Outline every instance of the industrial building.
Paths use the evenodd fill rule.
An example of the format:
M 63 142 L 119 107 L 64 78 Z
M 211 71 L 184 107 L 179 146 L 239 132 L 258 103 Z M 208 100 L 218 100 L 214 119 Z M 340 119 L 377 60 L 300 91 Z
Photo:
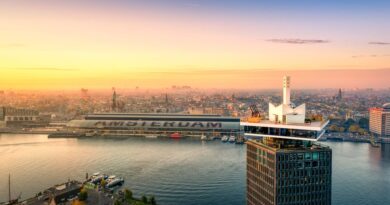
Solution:
M 26 109 L 10 107 L 0 107 L 0 127 L 3 126 L 3 127 L 7 126 L 8 127 L 17 126 L 21 126 L 26 127 L 35 125 L 40 119 L 38 111 L 31 109 Z
M 269 103 L 269 120 L 252 120 L 241 122 L 244 127 L 244 135 L 255 139 L 247 141 L 247 205 L 287 205 L 292 204 L 315 205 L 327 205 L 331 204 L 332 150 L 328 147 L 314 143 L 324 134 L 324 129 L 329 121 L 325 120 L 314 122 L 306 120 L 305 105 L 296 106 L 290 102 L 290 78 L 285 75 L 283 83 L 283 102 L 279 107 Z
M 175 114 L 163 113 L 165 114 L 153 113 L 104 113 L 102 114 L 93 114 L 87 115 L 81 120 L 73 120 L 67 123 L 66 129 L 73 132 L 90 134 L 107 135 L 150 135 L 167 136 L 174 133 L 178 133 L 184 136 L 201 135 L 209 135 L 216 136 L 226 134 L 235 135 L 240 133 L 240 118 L 228 117 L 224 117 L 217 115 L 197 115 Z

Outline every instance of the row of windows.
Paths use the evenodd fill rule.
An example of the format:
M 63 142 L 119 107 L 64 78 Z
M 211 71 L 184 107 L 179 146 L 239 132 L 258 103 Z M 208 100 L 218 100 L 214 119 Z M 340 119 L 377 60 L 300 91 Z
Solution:
M 277 165 L 277 169 L 280 170 L 291 170 L 289 171 L 296 169 L 320 169 L 324 168 L 325 169 L 329 167 L 330 167 L 331 163 L 330 161 L 304 161 L 300 162 L 294 162 L 280 163 Z
M 259 166 L 261 167 L 255 166 L 254 167 L 249 165 L 247 167 L 247 172 L 248 176 L 247 177 L 251 176 L 260 182 L 261 180 L 261 183 L 265 183 L 271 187 L 273 187 L 274 183 L 274 174 L 272 174 L 272 171 L 271 171 L 265 167 Z
M 274 193 L 264 190 L 261 185 L 255 183 L 248 178 L 247 183 L 247 199 L 249 203 L 247 204 L 251 204 L 250 202 L 257 205 L 262 204 L 269 205 L 274 204 Z
M 296 153 L 292 153 L 288 154 L 284 153 L 279 153 L 277 157 L 278 159 L 278 161 L 292 161 L 311 160 L 326 160 L 331 158 L 331 151 L 323 151 L 321 152 L 312 152 Z
M 313 178 L 317 178 L 331 175 L 331 170 L 329 169 L 305 169 L 301 170 L 282 170 L 278 172 L 278 178 L 282 179 L 290 179 L 306 177 Z
M 284 186 L 278 185 L 278 193 L 281 194 L 292 194 L 307 193 L 322 192 L 330 190 L 331 184 L 332 183 L 325 183 L 325 180 L 323 180 L 322 183 L 316 184 L 299 184 L 297 183 L 290 186 Z
M 285 196 L 278 196 L 277 199 L 277 204 L 298 204 L 302 205 L 306 204 L 311 205 L 327 205 L 331 203 L 330 191 L 326 193 L 319 193 L 313 194 L 307 195 L 309 194 L 301 195 L 297 194 Z
M 8 116 L 6 117 L 7 121 L 31 121 L 35 120 L 35 117 L 12 117 Z
M 275 128 L 264 127 L 254 126 L 244 126 L 244 132 L 247 133 L 257 134 L 266 135 L 285 136 L 286 137 L 299 137 L 315 139 L 319 136 L 319 132 L 315 131 L 301 130 L 295 129 Z

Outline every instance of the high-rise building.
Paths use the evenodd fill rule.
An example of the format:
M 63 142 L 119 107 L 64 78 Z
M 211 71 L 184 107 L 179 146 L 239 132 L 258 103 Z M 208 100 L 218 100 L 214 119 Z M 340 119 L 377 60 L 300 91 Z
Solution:
M 305 103 L 297 107 L 290 101 L 290 78 L 286 76 L 283 81 L 283 104 L 276 106 L 270 103 L 269 106 L 269 120 L 262 120 L 258 122 L 242 122 L 246 136 L 255 138 L 247 142 L 247 205 L 286 205 L 290 204 L 325 205 L 331 204 L 332 150 L 328 147 L 315 143 L 324 133 L 324 128 L 330 122 L 326 120 L 316 121 L 310 121 L 305 118 Z
M 116 112 L 117 110 L 117 96 L 115 88 L 112 88 L 113 91 L 112 100 L 111 108 L 113 112 Z
M 338 92 L 337 99 L 338 100 L 342 100 L 342 92 L 341 87 Z
M 376 134 L 387 142 L 390 137 L 390 103 L 385 103 L 382 107 L 370 108 L 369 113 L 369 128 L 372 133 Z
M 316 205 L 327 204 L 331 204 L 331 196 L 332 152 L 330 148 L 319 145 L 306 145 L 301 141 L 295 141 L 296 144 L 282 140 L 270 140 L 267 142 L 264 140 L 259 142 L 255 141 L 248 141 L 247 146 L 247 204 L 252 205 L 265 204 L 263 205 L 301 204 Z

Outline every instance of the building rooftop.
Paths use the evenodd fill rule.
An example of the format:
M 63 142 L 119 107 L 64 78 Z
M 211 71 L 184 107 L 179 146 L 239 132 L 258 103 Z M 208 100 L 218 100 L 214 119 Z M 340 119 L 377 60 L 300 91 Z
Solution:
M 382 107 L 386 110 L 390 110 L 390 103 L 385 103 L 385 105 L 384 103 Z

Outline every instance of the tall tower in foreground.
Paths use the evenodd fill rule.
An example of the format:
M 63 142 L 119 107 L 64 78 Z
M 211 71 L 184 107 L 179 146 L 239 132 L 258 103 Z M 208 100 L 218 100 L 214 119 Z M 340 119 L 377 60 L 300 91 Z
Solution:
M 331 148 L 314 143 L 324 134 L 324 129 L 329 121 L 311 121 L 305 118 L 305 104 L 296 107 L 290 100 L 290 79 L 287 75 L 283 80 L 283 104 L 276 106 L 270 103 L 269 112 L 269 120 L 263 120 L 259 122 L 242 122 L 246 136 L 254 139 L 247 141 L 247 205 L 287 205 L 291 204 L 324 205 L 331 205 L 331 199 L 332 154 Z

